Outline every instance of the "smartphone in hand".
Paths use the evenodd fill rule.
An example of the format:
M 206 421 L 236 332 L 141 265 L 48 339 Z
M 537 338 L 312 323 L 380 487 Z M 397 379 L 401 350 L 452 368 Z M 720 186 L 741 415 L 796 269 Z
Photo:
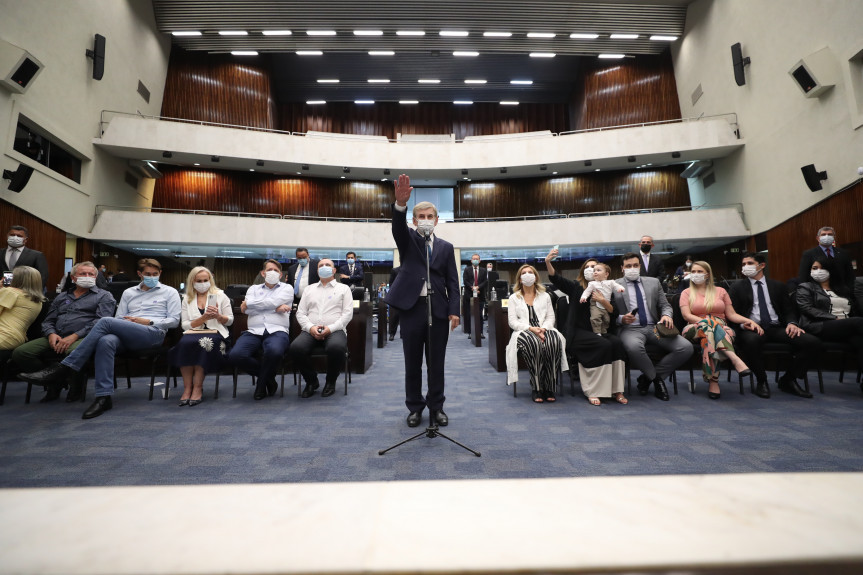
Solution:
M 558 250 L 559 252 L 559 244 L 555 245 L 554 245 L 552 249 L 554 250 Z M 556 261 L 559 259 L 559 255 L 552 258 L 552 261 Z

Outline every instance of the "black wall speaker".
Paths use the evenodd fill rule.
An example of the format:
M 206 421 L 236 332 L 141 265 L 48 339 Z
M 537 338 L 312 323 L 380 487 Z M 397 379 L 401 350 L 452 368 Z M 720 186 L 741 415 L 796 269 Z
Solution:
M 751 61 L 749 57 L 743 57 L 742 52 L 742 48 L 740 43 L 737 43 L 731 46 L 732 60 L 735 81 L 738 86 L 743 86 L 746 82 L 744 71 L 745 66 L 749 65 Z
M 814 192 L 822 190 L 821 180 L 822 181 L 827 179 L 827 171 L 818 172 L 813 163 L 801 168 L 805 181 L 810 191 Z
M 4 170 L 1 178 L 10 180 L 8 187 L 9 190 L 16 193 L 22 191 L 27 184 L 34 170 L 32 167 L 20 163 L 18 169 L 14 172 L 10 170 Z
M 94 46 L 92 50 L 87 50 L 85 54 L 93 60 L 93 64 L 92 79 L 99 80 L 103 79 L 105 56 L 106 40 L 104 36 L 96 33 L 94 41 Z

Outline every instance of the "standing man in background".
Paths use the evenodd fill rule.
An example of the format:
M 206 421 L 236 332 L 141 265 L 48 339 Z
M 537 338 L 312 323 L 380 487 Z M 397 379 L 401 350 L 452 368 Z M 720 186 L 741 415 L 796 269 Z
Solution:
M 402 174 L 394 183 L 395 201 L 392 207 L 392 234 L 399 250 L 400 270 L 387 297 L 387 303 L 401 310 L 400 318 L 405 364 L 405 379 L 406 405 L 409 410 L 407 421 L 409 427 L 420 426 L 423 409 L 430 409 L 430 423 L 442 426 L 448 425 L 448 418 L 444 411 L 444 368 L 448 333 L 459 325 L 459 298 L 458 271 L 452 244 L 434 236 L 434 229 L 438 221 L 438 214 L 435 206 L 429 202 L 418 202 L 413 210 L 413 223 L 418 228 L 414 231 L 408 228 L 406 220 L 407 205 L 413 190 L 408 175 Z M 422 394 L 422 365 L 424 352 L 427 366 L 428 393 L 425 398 Z M 432 324 L 429 330 L 426 304 L 431 301 Z M 427 292 L 427 257 L 431 293 Z
M 659 256 L 650 254 L 654 244 L 652 236 L 646 235 L 641 237 L 639 244 L 641 264 L 640 265 L 640 275 L 659 279 L 663 271 L 663 267 Z
M 833 227 L 826 226 L 819 229 L 816 236 L 819 245 L 809 250 L 803 252 L 799 269 L 798 278 L 801 283 L 811 281 L 810 273 L 812 264 L 819 255 L 834 259 L 836 268 L 840 273 L 831 278 L 831 283 L 845 285 L 853 294 L 855 276 L 850 256 L 846 250 L 835 246 L 837 236 Z
M 363 287 L 364 279 L 364 271 L 361 264 L 357 260 L 355 252 L 347 252 L 346 257 L 346 263 L 339 267 L 339 273 L 340 283 L 345 284 L 349 287 Z
M 304 290 L 308 285 L 319 282 L 318 269 L 319 260 L 315 259 L 310 259 L 308 250 L 303 247 L 298 247 L 295 252 L 297 262 L 288 268 L 287 277 L 287 283 L 293 287 L 294 293 L 294 303 L 298 304 Z
M 47 284 L 48 272 L 48 266 L 47 261 L 43 253 L 26 247 L 27 242 L 29 238 L 29 233 L 26 227 L 18 225 L 12 225 L 8 231 L 7 236 L 7 246 L 4 256 L 0 262 L 0 272 L 11 272 L 16 266 L 27 266 L 32 267 L 38 270 L 41 276 L 44 291 Z
M 471 307 L 470 298 L 479 298 L 482 306 L 485 302 L 485 295 L 488 282 L 487 270 L 479 266 L 481 260 L 479 254 L 474 253 L 471 258 L 471 265 L 464 268 L 463 279 L 464 292 L 462 304 L 462 315 L 468 338 L 470 338 L 472 326 Z M 482 315 L 480 319 L 480 324 L 477 328 L 481 338 L 484 338 L 483 331 Z

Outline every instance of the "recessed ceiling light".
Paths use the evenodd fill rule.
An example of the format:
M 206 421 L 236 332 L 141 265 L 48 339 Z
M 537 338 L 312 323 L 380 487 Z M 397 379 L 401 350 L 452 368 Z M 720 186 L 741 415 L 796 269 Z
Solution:
M 480 79 L 467 79 L 463 82 L 466 84 L 486 84 L 488 80 Z
M 456 100 L 452 102 L 454 103 L 452 104 L 461 105 L 470 105 L 474 103 L 472 101 L 462 100 Z
M 336 84 L 340 82 L 339 79 L 319 79 L 318 78 L 317 83 L 328 84 Z
M 568 36 L 572 39 L 597 39 L 599 36 L 599 34 L 591 33 L 573 33 Z
M 515 106 L 519 105 L 519 102 L 517 101 L 500 101 L 500 105 L 504 105 Z
M 340 179 L 346 179 L 346 177 L 345 176 L 341 176 Z
M 332 30 L 307 30 L 306 32 L 308 36 L 335 36 L 337 31 Z
M 295 52 L 297 53 L 295 54 L 302 56 L 319 56 L 323 54 L 323 52 L 319 50 L 300 50 Z
M 621 59 L 625 57 L 625 55 L 623 54 L 600 54 L 599 53 L 598 58 L 603 59 Z
M 250 168 L 249 171 L 254 172 L 255 170 Z
M 388 83 L 391 81 L 388 79 L 368 79 L 368 83 Z
M 200 36 L 203 34 L 199 31 L 175 31 L 171 34 L 176 37 L 193 36 Z
M 244 36 L 249 35 L 247 31 L 234 30 L 236 31 L 219 31 L 218 34 L 222 36 Z
M 292 30 L 266 30 L 261 32 L 265 36 L 288 36 L 292 35 Z
M 556 54 L 555 53 L 543 52 L 533 52 L 528 55 L 533 58 L 552 58 L 556 56 Z
M 425 84 L 439 84 L 441 80 L 437 79 L 420 79 L 419 78 L 418 83 Z
M 387 180 L 387 178 L 381 178 L 381 180 L 379 181 L 386 182 Z
M 354 103 L 357 104 L 365 105 L 368 104 L 373 104 L 376 102 L 373 100 L 355 100 Z
M 235 56 L 257 56 L 259 52 L 255 51 L 241 51 L 237 50 L 239 51 L 231 51 L 231 54 Z
M 529 38 L 553 38 L 557 35 L 555 33 L 537 32 L 532 32 L 527 34 L 528 39 Z
M 370 51 L 369 50 L 368 55 L 373 56 L 391 56 L 395 55 L 395 51 Z
M 598 172 L 602 170 L 598 168 L 597 168 L 593 170 L 596 172 Z
M 202 164 L 198 163 L 195 163 L 192 165 L 196 166 L 200 166 Z
M 418 101 L 416 100 L 401 100 L 400 99 L 399 104 L 407 105 L 414 104 L 418 104 Z
M 426 31 L 419 30 L 401 30 L 396 32 L 396 36 L 424 36 Z
M 676 41 L 678 38 L 678 36 L 662 35 L 652 35 L 651 37 L 650 35 L 650 40 L 655 41 Z
M 353 33 L 356 36 L 382 36 L 384 31 L 379 30 L 354 30 Z
M 513 85 L 532 85 L 534 81 L 530 80 L 512 80 L 509 82 Z
M 309 100 L 305 102 L 308 105 L 319 105 L 326 104 L 326 100 Z
M 483 35 L 485 37 L 511 37 L 513 33 L 509 32 L 484 32 Z
M 468 31 L 441 30 L 439 33 L 440 36 L 445 37 L 466 37 L 469 35 Z
M 612 39 L 636 39 L 640 36 L 637 34 L 625 34 L 620 33 L 616 34 L 611 34 L 610 37 Z
M 557 175 L 558 173 L 557 171 L 553 171 L 552 174 L 553 175 Z
M 452 56 L 461 57 L 475 57 L 479 55 L 479 52 L 475 51 L 454 51 Z

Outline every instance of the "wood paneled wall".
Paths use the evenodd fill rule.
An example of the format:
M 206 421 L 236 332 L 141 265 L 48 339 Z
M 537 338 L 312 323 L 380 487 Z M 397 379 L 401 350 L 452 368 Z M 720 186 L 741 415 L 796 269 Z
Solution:
M 245 58 L 240 62 L 229 55 L 188 52 L 174 46 L 171 53 L 161 115 L 167 117 L 180 118 L 217 123 L 272 129 L 276 128 L 274 101 L 272 95 L 268 59 L 264 56 Z
M 580 81 L 574 97 L 575 130 L 679 119 L 681 114 L 670 50 L 658 56 L 642 56 L 614 61 L 595 59 L 586 60 L 580 68 Z
M 570 177 L 557 177 L 538 179 L 518 179 L 489 182 L 473 182 L 458 185 L 455 202 L 455 219 L 476 218 L 513 217 L 562 213 L 578 213 L 690 206 L 689 193 L 686 180 L 680 177 L 681 168 L 670 167 L 653 170 L 602 172 Z
M 11 225 L 21 225 L 28 229 L 28 239 L 26 247 L 42 252 L 46 258 L 49 269 L 47 284 L 47 289 L 52 292 L 63 277 L 66 241 L 66 232 L 47 223 L 33 215 L 3 200 L 0 200 L 0 228 L 2 228 L 3 247 L 4 253 L 6 248 L 6 235 Z
M 856 185 L 813 206 L 767 232 L 768 266 L 771 277 L 784 281 L 797 276 L 802 252 L 818 245 L 815 237 L 818 229 L 825 226 L 835 227 L 837 244 L 850 252 L 851 258 L 857 261 L 856 275 L 860 275 L 860 266 L 863 261 L 863 182 L 858 182 Z

